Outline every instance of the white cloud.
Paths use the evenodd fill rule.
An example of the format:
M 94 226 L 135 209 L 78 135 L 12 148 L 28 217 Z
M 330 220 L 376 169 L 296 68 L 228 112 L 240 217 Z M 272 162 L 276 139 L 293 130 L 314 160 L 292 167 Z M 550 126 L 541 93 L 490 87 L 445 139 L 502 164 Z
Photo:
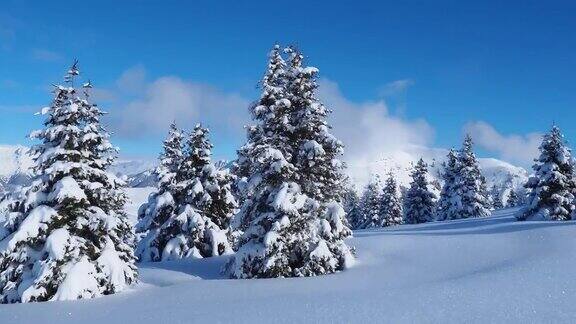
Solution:
M 229 144 L 231 148 L 244 142 L 245 136 L 244 125 L 251 123 L 248 111 L 250 100 L 236 94 L 225 92 L 211 86 L 173 76 L 164 76 L 151 81 L 147 80 L 145 71 L 141 66 L 124 71 L 112 87 L 94 89 L 94 97 L 98 100 L 109 101 L 103 106 L 112 113 L 108 116 L 112 131 L 124 138 L 159 137 L 164 135 L 170 123 L 175 120 L 179 126 L 188 129 L 200 121 L 212 129 L 212 134 L 218 135 L 221 143 Z M 447 150 L 434 148 L 434 130 L 424 119 L 408 120 L 390 112 L 384 99 L 359 102 L 353 102 L 344 97 L 336 83 L 326 79 L 320 79 L 318 96 L 333 112 L 329 118 L 335 135 L 345 144 L 345 159 L 350 174 L 358 184 L 365 184 L 372 173 L 383 175 L 389 171 L 395 172 L 403 183 L 407 183 L 410 163 L 422 157 L 429 162 L 443 160 Z M 504 160 L 521 163 L 524 167 L 534 156 L 539 139 L 538 133 L 525 136 L 502 136 L 487 124 L 479 122 L 467 125 L 467 129 L 481 147 L 497 152 Z M 234 158 L 233 150 L 226 158 Z
M 500 133 L 493 127 L 487 123 L 482 121 L 477 121 L 466 124 L 464 130 L 471 135 L 475 143 L 486 150 L 497 154 L 502 159 L 512 163 L 516 163 L 528 168 L 534 159 L 538 154 L 538 148 L 542 139 L 542 135 L 538 133 L 531 133 L 524 135 L 510 134 L 512 135 L 504 135 Z
M 125 71 L 116 82 L 115 87 L 110 89 L 95 89 L 94 95 L 98 99 L 109 101 L 110 119 L 111 129 L 118 135 L 130 138 L 134 138 L 164 134 L 172 120 L 180 126 L 189 130 L 196 123 L 201 122 L 211 128 L 222 136 L 238 137 L 244 135 L 243 127 L 248 121 L 249 117 L 247 108 L 249 101 L 236 94 L 223 92 L 218 89 L 205 84 L 185 80 L 175 76 L 164 76 L 150 82 L 146 80 L 145 71 L 141 66 Z
M 243 143 L 245 135 L 244 126 L 250 123 L 248 108 L 250 101 L 236 94 L 224 92 L 208 85 L 187 80 L 173 76 L 165 76 L 152 81 L 146 81 L 146 71 L 141 67 L 136 67 L 123 72 L 113 87 L 105 89 L 99 88 L 94 89 L 93 94 L 97 100 L 109 101 L 105 106 L 112 113 L 108 116 L 113 131 L 119 136 L 133 138 L 163 135 L 171 122 L 176 121 L 181 127 L 189 128 L 199 121 L 212 128 L 212 134 L 218 134 L 221 139 L 229 143 Z M 351 175 L 362 184 L 371 173 L 385 173 L 390 168 L 400 165 L 406 167 L 421 154 L 429 156 L 427 148 L 433 143 L 434 131 L 424 120 L 409 121 L 390 114 L 384 100 L 367 101 L 358 103 L 346 99 L 335 82 L 323 78 L 319 83 L 319 96 L 333 112 L 330 118 L 334 133 L 346 146 L 345 160 L 348 164 Z M 394 161 L 394 166 L 382 161 Z M 232 159 L 234 153 L 230 152 Z
M 390 82 L 386 84 L 382 87 L 380 91 L 380 95 L 387 97 L 388 96 L 393 96 L 404 95 L 410 86 L 414 85 L 414 81 L 411 79 L 400 79 L 402 80 L 398 80 Z
M 136 93 L 141 92 L 145 90 L 146 84 L 146 72 L 143 66 L 139 65 L 127 70 L 123 72 L 119 78 L 116 82 L 116 84 L 119 90 L 130 93 Z
M 343 96 L 335 82 L 324 79 L 319 81 L 319 96 L 333 112 L 331 118 L 334 134 L 345 143 L 345 160 L 348 165 L 350 175 L 359 183 L 366 183 L 371 173 L 384 174 L 392 168 L 406 167 L 421 155 L 431 156 L 426 148 L 433 144 L 434 130 L 425 120 L 416 120 L 412 121 L 391 115 L 388 110 L 386 103 L 382 100 L 357 103 L 350 101 Z M 393 165 L 386 161 L 394 161 Z

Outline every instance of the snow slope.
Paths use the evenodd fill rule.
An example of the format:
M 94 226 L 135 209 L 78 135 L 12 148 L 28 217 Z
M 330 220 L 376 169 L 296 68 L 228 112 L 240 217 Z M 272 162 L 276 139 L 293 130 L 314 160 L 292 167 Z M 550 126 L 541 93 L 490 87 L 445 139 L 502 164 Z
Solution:
M 415 146 L 408 149 L 387 153 L 377 160 L 364 161 L 360 160 L 352 163 L 348 163 L 348 172 L 351 177 L 358 188 L 363 188 L 368 182 L 372 174 L 377 174 L 384 180 L 387 176 L 388 172 L 392 172 L 400 185 L 407 187 L 411 180 L 410 175 L 412 162 L 414 164 L 421 156 L 429 165 L 429 170 L 430 180 L 441 180 L 442 163 L 445 161 L 448 151 L 446 149 L 422 147 Z M 528 173 L 524 168 L 513 165 L 504 161 L 492 158 L 478 158 L 479 163 L 482 174 L 486 177 L 488 188 L 494 185 L 503 188 L 507 188 L 508 182 L 514 189 L 519 189 L 528 180 Z
M 154 187 L 144 187 L 142 188 L 127 188 L 126 192 L 128 199 L 128 201 L 125 206 L 125 210 L 129 217 L 132 224 L 135 224 L 137 220 L 138 210 L 143 203 L 147 201 L 149 195 L 156 190 Z
M 228 280 L 221 277 L 219 270 L 227 257 L 188 261 L 141 264 L 141 283 L 128 292 L 94 300 L 8 305 L 0 305 L 1 323 L 202 323 L 206 322 L 277 323 L 311 322 L 318 323 L 355 323 L 364 322 L 413 323 L 436 323 L 575 322 L 576 269 L 576 222 L 514 222 L 513 210 L 503 210 L 489 218 L 403 226 L 388 229 L 358 231 L 350 243 L 356 246 L 359 262 L 354 268 L 339 274 L 313 278 L 254 280 Z
M 371 173 L 377 173 L 384 179 L 389 171 L 393 172 L 401 185 L 408 186 L 410 179 L 410 165 L 421 156 L 431 165 L 430 172 L 432 178 L 438 178 L 441 163 L 445 158 L 447 151 L 443 149 L 414 147 L 409 150 L 401 151 L 389 154 L 376 161 L 362 161 L 348 165 L 348 171 L 358 188 L 362 188 L 370 178 Z M 8 189 L 14 187 L 28 184 L 30 177 L 30 168 L 33 163 L 31 157 L 27 154 L 28 148 L 24 146 L 10 145 L 0 145 L 0 185 Z M 157 160 L 133 159 L 120 159 L 109 170 L 119 176 L 125 177 L 128 186 L 141 188 L 155 186 L 156 180 L 152 170 L 156 167 Z M 489 188 L 494 184 L 503 187 L 507 181 L 511 181 L 514 188 L 518 188 L 524 184 L 527 179 L 528 174 L 525 169 L 510 164 L 500 160 L 489 158 L 479 158 L 482 173 L 486 176 Z M 216 162 L 217 167 L 230 167 L 230 163 L 225 161 Z

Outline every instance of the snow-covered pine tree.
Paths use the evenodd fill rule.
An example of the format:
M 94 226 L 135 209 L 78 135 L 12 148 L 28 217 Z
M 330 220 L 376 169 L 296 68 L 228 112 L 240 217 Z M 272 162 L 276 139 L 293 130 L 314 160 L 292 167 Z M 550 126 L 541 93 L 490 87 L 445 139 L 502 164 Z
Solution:
M 297 49 L 289 48 L 290 61 L 287 80 L 288 98 L 291 104 L 290 124 L 293 126 L 292 139 L 296 147 L 293 162 L 298 171 L 298 177 L 297 181 L 303 191 L 316 207 L 310 215 L 312 228 L 310 234 L 309 245 L 306 249 L 302 249 L 304 265 L 297 270 L 297 275 L 311 276 L 329 273 L 344 269 L 353 259 L 352 252 L 343 240 L 353 234 L 346 224 L 345 213 L 342 206 L 345 179 L 344 170 L 346 165 L 339 159 L 343 154 L 343 144 L 330 132 L 331 128 L 327 121 L 328 115 L 332 112 L 316 97 L 318 68 L 303 65 L 303 56 Z
M 177 179 L 177 175 L 183 162 L 183 143 L 184 139 L 183 132 L 177 128 L 176 124 L 172 122 L 167 136 L 163 143 L 163 152 L 159 158 L 159 165 L 154 172 L 158 181 L 158 190 L 150 195 L 147 202 L 140 206 L 138 213 L 138 222 L 136 226 L 136 232 L 142 236 L 136 248 L 136 255 L 140 261 L 146 261 L 157 260 L 161 258 L 160 251 L 156 247 L 152 245 L 152 241 L 156 236 L 161 226 L 175 213 L 178 204 L 177 202 L 182 196 L 182 186 Z
M 232 278 L 247 278 L 311 276 L 334 272 L 343 269 L 353 261 L 352 253 L 342 239 L 350 235 L 350 231 L 345 225 L 345 214 L 341 205 L 343 164 L 337 158 L 342 152 L 342 145 L 329 133 L 325 118 L 328 111 L 315 97 L 314 92 L 316 88 L 315 77 L 318 69 L 302 67 L 302 56 L 293 50 L 290 54 L 290 66 L 286 69 L 277 45 L 272 52 L 268 69 L 262 84 L 263 89 L 261 98 L 252 110 L 256 124 L 256 138 L 250 135 L 242 154 L 250 160 L 243 164 L 251 167 L 246 183 L 250 191 L 242 206 L 242 219 L 249 224 L 241 240 L 242 245 L 233 259 L 225 266 Z M 276 66 L 284 67 L 274 71 Z
M 381 216 L 380 218 L 383 222 L 383 226 L 391 226 L 398 225 L 402 224 L 403 220 L 403 214 L 402 203 L 396 180 L 393 174 L 390 172 L 387 177 L 383 190 L 381 197 L 380 208 L 380 212 Z
M 284 159 L 288 160 L 292 158 L 292 148 L 287 144 L 290 133 L 288 124 L 290 104 L 287 98 L 287 67 L 280 47 L 277 43 L 269 54 L 269 60 L 266 71 L 259 85 L 262 92 L 260 100 L 250 107 L 250 111 L 254 124 L 247 126 L 247 141 L 237 152 L 237 158 L 233 165 L 232 172 L 236 178 L 234 187 L 237 199 L 242 207 L 233 220 L 233 227 L 241 231 L 247 228 L 252 220 L 248 218 L 253 214 L 248 210 L 243 209 L 253 205 L 253 201 L 245 201 L 251 199 L 261 179 L 254 177 L 262 166 L 260 161 L 255 161 L 255 152 L 262 153 L 265 149 L 265 145 L 272 147 L 283 147 L 282 154 L 288 155 Z M 277 136 L 269 136 L 273 134 Z
M 356 224 L 359 222 L 362 216 L 361 209 L 360 198 L 355 187 L 353 185 L 349 185 L 346 189 L 344 194 L 343 201 L 343 207 L 346 214 L 347 223 L 351 228 L 355 229 Z
M 292 138 L 297 146 L 295 159 L 303 192 L 311 198 L 325 204 L 333 200 L 340 203 L 343 195 L 345 178 L 344 173 L 345 164 L 338 159 L 343 153 L 343 144 L 329 132 L 331 128 L 326 120 L 331 112 L 316 96 L 317 85 L 316 80 L 318 69 L 310 66 L 306 67 L 302 65 L 303 57 L 301 53 L 294 48 L 290 48 L 290 65 L 288 83 L 289 96 L 292 114 L 291 118 L 294 129 Z
M 485 179 L 481 173 L 477 159 L 473 151 L 473 145 L 472 138 L 468 135 L 466 135 L 462 148 L 459 153 L 458 157 L 459 171 L 457 175 L 457 182 L 456 195 L 458 195 L 461 204 L 458 211 L 453 215 L 458 218 L 485 217 L 489 216 L 491 213 L 489 208 L 490 204 L 490 200 L 488 196 Z
M 445 220 L 458 218 L 459 207 L 461 204 L 459 195 L 457 195 L 457 183 L 459 171 L 460 170 L 457 152 L 452 149 L 448 153 L 446 162 L 443 163 L 443 169 L 441 176 L 443 180 L 443 184 L 436 210 L 436 220 Z
M 162 260 L 169 260 L 193 257 L 198 258 L 208 257 L 231 253 L 232 249 L 229 240 L 229 221 L 236 207 L 236 202 L 232 194 L 231 186 L 234 178 L 226 170 L 219 170 L 212 164 L 211 157 L 212 145 L 208 138 L 209 130 L 197 124 L 186 143 L 185 153 L 175 175 L 175 209 L 158 227 L 148 229 L 148 233 L 139 243 L 138 251 L 142 251 L 142 259 L 155 261 Z M 150 223 L 160 222 L 159 218 Z
M 492 203 L 492 207 L 495 211 L 496 210 L 504 208 L 504 205 L 502 199 L 502 193 L 500 189 L 495 185 L 493 185 L 490 191 L 490 195 Z
M 294 255 L 292 249 L 298 240 L 303 240 L 302 231 L 306 222 L 304 215 L 307 211 L 306 196 L 301 193 L 300 186 L 294 182 L 296 169 L 292 163 L 293 149 L 289 142 L 291 128 L 288 123 L 290 105 L 286 91 L 286 64 L 281 54 L 280 46 L 276 44 L 270 54 L 267 70 L 260 85 L 262 90 L 260 100 L 251 107 L 251 114 L 255 124 L 248 128 L 246 144 L 239 150 L 236 171 L 237 176 L 243 179 L 240 190 L 243 196 L 242 204 L 237 223 L 244 229 L 238 252 L 225 266 L 225 271 L 233 278 L 290 277 L 294 275 Z
M 520 206 L 520 201 L 519 197 L 514 188 L 511 188 L 506 202 L 506 207 L 509 208 Z
M 381 198 L 382 188 L 379 176 L 375 174 L 372 177 L 369 183 L 365 187 L 361 200 L 361 217 L 355 227 L 356 229 L 383 227 L 386 220 L 381 219 L 382 215 L 381 210 L 382 205 L 381 202 Z
M 558 126 L 553 126 L 550 132 L 544 136 L 540 148 L 540 155 L 533 166 L 534 174 L 528 181 L 525 187 L 530 190 L 527 206 L 518 217 L 521 220 L 570 220 L 575 210 L 574 194 L 576 190 L 576 178 L 574 162 L 570 151 Z
M 412 181 L 409 188 L 404 197 L 403 203 L 404 213 L 404 223 L 409 224 L 416 224 L 434 221 L 435 199 L 435 195 L 430 191 L 427 177 L 428 173 L 428 166 L 421 158 L 415 166 L 411 174 Z
M 134 233 L 123 210 L 126 197 L 123 191 L 123 182 L 105 170 L 116 157 L 116 149 L 110 144 L 108 134 L 100 123 L 100 118 L 104 113 L 86 97 L 81 97 L 73 86 L 58 85 L 54 90 L 55 95 L 52 104 L 41 112 L 47 116 L 44 129 L 32 133 L 31 137 L 42 142 L 33 148 L 34 164 L 34 180 L 31 186 L 26 188 L 13 200 L 0 230 L 0 300 L 5 303 L 92 298 L 121 291 L 138 279 L 133 255 Z M 79 73 L 77 61 L 67 73 L 66 79 L 70 84 Z

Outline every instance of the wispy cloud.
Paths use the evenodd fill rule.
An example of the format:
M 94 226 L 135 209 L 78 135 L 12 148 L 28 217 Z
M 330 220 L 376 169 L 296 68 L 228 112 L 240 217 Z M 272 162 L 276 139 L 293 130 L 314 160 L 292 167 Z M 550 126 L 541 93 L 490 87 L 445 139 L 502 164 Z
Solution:
M 424 120 L 408 120 L 390 113 L 386 103 L 383 99 L 378 100 L 361 102 L 353 102 L 344 97 L 336 83 L 323 78 L 319 83 L 319 96 L 332 111 L 331 120 L 335 134 L 345 145 L 345 157 L 351 176 L 359 183 L 366 183 L 371 173 L 386 174 L 388 165 L 379 162 L 386 160 L 394 160 L 407 165 L 418 157 L 423 148 L 433 145 L 434 129 Z
M 37 48 L 37 49 L 32 50 L 32 57 L 37 60 L 48 62 L 52 62 L 61 60 L 62 56 L 59 54 L 53 51 L 45 49 L 41 49 Z
M 491 125 L 483 121 L 470 122 L 464 127 L 464 131 L 470 134 L 475 142 L 481 147 L 490 152 L 494 153 L 500 158 L 512 163 L 516 163 L 525 167 L 529 167 L 538 153 L 538 148 L 542 139 L 542 134 L 538 133 L 532 133 L 521 135 L 516 134 L 504 135 L 499 132 Z
M 403 79 L 399 80 L 393 81 L 386 84 L 380 89 L 379 93 L 381 96 L 388 97 L 392 96 L 405 95 L 408 89 L 409 88 L 414 85 L 415 82 L 411 79 Z
M 136 138 L 164 134 L 170 123 L 175 120 L 183 128 L 190 128 L 196 123 L 201 122 L 218 132 L 234 138 L 244 135 L 243 126 L 249 122 L 248 108 L 249 101 L 237 94 L 224 92 L 214 87 L 205 84 L 183 79 L 176 76 L 163 76 L 151 81 L 147 80 L 145 68 L 135 67 L 124 72 L 111 88 L 95 88 L 95 98 L 109 102 L 110 120 L 111 128 L 117 135 L 129 138 Z
M 380 89 L 379 94 L 398 115 L 403 115 L 407 108 L 407 97 L 408 89 L 416 83 L 411 79 L 402 79 L 390 82 L 386 84 Z

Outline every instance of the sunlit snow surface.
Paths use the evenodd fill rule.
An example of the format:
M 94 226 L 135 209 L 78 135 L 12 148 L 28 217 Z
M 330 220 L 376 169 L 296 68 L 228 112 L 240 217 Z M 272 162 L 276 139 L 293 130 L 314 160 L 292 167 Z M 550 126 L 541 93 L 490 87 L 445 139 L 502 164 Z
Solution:
M 188 261 L 140 264 L 141 283 L 128 292 L 92 300 L 6 305 L 0 305 L 0 323 L 212 323 L 231 322 L 254 323 L 295 323 L 300 322 L 329 323 L 487 323 L 576 322 L 576 222 L 515 222 L 511 209 L 489 218 L 417 225 L 407 225 L 381 230 L 358 231 L 349 242 L 357 248 L 358 262 L 354 268 L 339 274 L 313 278 L 258 280 L 225 280 L 218 272 L 227 257 Z

